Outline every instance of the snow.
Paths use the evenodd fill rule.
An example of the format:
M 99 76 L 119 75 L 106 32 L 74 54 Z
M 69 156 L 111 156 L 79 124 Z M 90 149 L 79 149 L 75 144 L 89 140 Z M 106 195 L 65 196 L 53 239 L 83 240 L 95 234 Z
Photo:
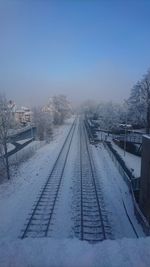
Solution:
M 141 173 L 141 157 L 137 156 L 126 151 L 124 156 L 124 150 L 117 145 L 112 141 L 112 135 L 107 136 L 109 135 L 108 134 L 104 132 L 97 132 L 99 140 L 105 140 L 110 141 L 113 147 L 118 153 L 122 158 L 126 164 L 126 165 L 130 170 L 132 169 L 133 171 L 133 175 L 136 177 L 134 178 L 140 177 Z
M 138 223 L 136 218 L 134 214 L 134 208 L 131 195 L 129 191 L 128 187 L 123 178 L 117 169 L 114 163 L 111 159 L 103 144 L 101 144 L 96 147 L 91 146 L 92 151 L 99 181 L 103 195 L 105 204 L 105 208 L 107 211 L 109 221 L 111 225 L 112 233 L 114 238 L 118 238 L 129 237 L 136 238 L 135 234 L 128 219 L 123 205 L 123 200 L 126 207 L 129 215 L 136 230 L 140 238 L 146 235 L 143 232 L 142 228 Z
M 9 157 L 9 163 L 11 167 L 11 169 L 15 166 L 17 166 L 18 169 L 18 165 L 22 163 L 24 161 L 32 157 L 38 149 L 45 145 L 45 141 L 33 141 L 31 142 L 27 145 L 26 146 L 19 150 L 15 153 L 14 153 L 10 156 Z
M 146 238 L 141 227 L 138 223 L 134 214 L 134 210 L 131 196 L 127 186 L 110 157 L 103 144 L 96 146 L 90 146 L 94 159 L 97 177 L 99 181 L 104 200 L 105 209 L 107 213 L 111 228 L 114 240 L 107 240 L 99 243 L 93 244 L 83 241 L 77 240 L 73 231 L 74 222 L 73 218 L 77 209 L 72 204 L 76 177 L 78 170 L 78 151 L 79 140 L 78 123 L 75 131 L 62 181 L 59 198 L 56 204 L 56 208 L 53 220 L 52 230 L 49 238 L 30 238 L 20 239 L 21 232 L 24 228 L 24 224 L 38 195 L 40 190 L 46 181 L 60 149 L 70 128 L 73 118 L 63 126 L 56 128 L 53 140 L 36 151 L 33 157 L 20 165 L 17 171 L 13 171 L 11 180 L 0 184 L 0 267 L 83 267 L 149 267 L 150 257 L 150 238 Z M 125 203 L 128 213 L 135 228 L 140 238 L 137 239 L 125 212 L 122 200 Z
M 32 138 L 25 138 L 27 139 L 20 140 L 15 143 L 23 144 L 29 141 L 30 140 L 32 140 Z
M 7 143 L 7 151 L 9 152 L 15 148 L 15 146 L 13 144 L 9 143 Z M 3 152 L 3 148 L 2 146 L 2 150 Z
M 37 150 L 33 157 L 23 163 L 19 167 L 17 171 L 13 171 L 11 180 L 0 184 L 0 238 L 9 237 L 15 238 L 19 237 L 23 228 L 29 213 L 31 210 L 33 204 L 37 197 L 40 190 L 47 178 L 59 151 L 60 147 L 63 143 L 72 122 L 70 119 L 65 125 L 55 129 L 56 135 L 51 143 L 44 146 Z
M 150 257 L 150 238 L 132 239 L 126 239 L 111 241 L 110 240 L 104 241 L 94 245 L 90 244 L 86 242 L 75 239 L 66 239 L 60 240 L 56 239 L 45 238 L 41 239 L 37 239 L 11 240 L 7 241 L 3 240 L 0 241 L 0 266 L 3 267 L 71 267 L 149 267 Z
M 130 170 L 133 169 L 133 174 L 136 178 L 139 177 L 140 177 L 141 173 L 141 157 L 137 156 L 126 151 L 124 156 L 124 150 L 118 146 L 113 142 L 111 142 L 111 143 L 113 147 L 118 153 L 122 158 L 126 164 L 126 165 Z
M 9 136 L 18 134 L 23 132 L 29 129 L 32 129 L 30 128 L 35 126 L 32 125 L 28 125 L 26 126 L 21 128 L 15 129 L 17 130 L 11 129 L 9 131 Z
M 141 134 L 145 134 L 146 130 L 145 128 L 140 128 L 142 129 L 134 129 L 130 131 L 132 132 Z
M 14 149 L 15 147 L 13 144 L 9 143 L 7 145 L 7 150 L 8 152 Z
M 148 135 L 144 135 L 142 136 L 148 139 L 150 139 L 150 135 L 146 134 Z
M 54 238 L 58 238 L 60 239 L 68 237 L 73 237 L 73 230 L 72 230 L 74 225 L 73 216 L 73 211 L 71 203 L 72 203 L 73 193 L 73 189 L 72 191 L 73 185 L 73 180 L 75 175 L 74 172 L 74 166 L 76 161 L 77 153 L 78 130 L 78 125 L 77 125 L 75 129 L 75 130 L 69 153 L 64 172 L 59 196 L 59 200 L 57 201 L 57 205 L 54 217 L 54 223 L 53 223 L 50 236 Z

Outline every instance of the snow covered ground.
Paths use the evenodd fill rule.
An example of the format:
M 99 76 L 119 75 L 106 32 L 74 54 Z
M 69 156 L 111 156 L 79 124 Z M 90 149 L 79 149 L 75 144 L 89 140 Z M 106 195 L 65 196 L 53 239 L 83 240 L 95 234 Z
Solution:
M 7 143 L 7 151 L 9 152 L 15 148 L 15 146 L 13 144 L 9 143 Z M 3 146 L 2 149 L 2 153 L 4 153 L 3 150 Z
M 63 177 L 59 198 L 56 205 L 56 209 L 50 238 L 26 238 L 22 240 L 19 238 L 21 234 L 21 229 L 24 229 L 24 224 L 38 195 L 41 188 L 47 179 L 54 162 L 70 128 L 72 119 L 63 126 L 56 129 L 53 141 L 37 150 L 33 157 L 20 165 L 17 172 L 14 172 L 12 179 L 0 185 L 0 267 L 82 267 L 143 267 L 149 267 L 150 257 L 150 238 L 142 238 L 145 236 L 140 225 L 138 223 L 134 214 L 132 199 L 129 190 L 122 177 L 116 168 L 109 155 L 102 143 L 97 147 L 91 146 L 97 174 L 103 194 L 105 207 L 111 227 L 113 238 L 117 240 L 108 240 L 95 244 L 90 244 L 84 241 L 80 241 L 75 238 L 73 230 L 73 219 L 75 210 L 73 206 L 73 195 L 77 170 L 78 147 L 79 139 L 77 128 L 76 128 Z M 123 200 L 134 226 L 140 238 L 137 239 L 130 222 L 127 216 L 123 204 Z
M 19 237 L 24 226 L 26 220 L 33 204 L 36 199 L 40 189 L 46 180 L 49 174 L 55 160 L 60 149 L 60 147 L 63 143 L 72 122 L 73 121 L 69 121 L 63 126 L 56 130 L 56 135 L 54 139 L 51 143 L 44 146 L 37 151 L 34 156 L 19 166 L 18 171 L 12 174 L 12 179 L 1 184 L 0 185 L 0 238 L 4 237 L 15 238 Z
M 125 238 L 120 240 L 111 241 L 109 240 L 93 245 L 88 243 L 84 241 L 80 241 L 76 239 L 62 239 L 64 240 L 44 238 L 42 239 L 34 239 L 14 240 L 10 242 L 1 240 L 0 245 L 0 266 L 3 267 L 150 267 L 150 238 L 133 239 L 129 239 Z
M 74 168 L 76 160 L 78 149 L 77 151 L 78 133 L 78 123 L 77 125 L 74 134 L 68 157 L 66 164 L 65 170 L 64 171 L 62 183 L 56 209 L 51 234 L 50 236 L 54 238 L 60 238 L 58 239 L 66 238 L 66 237 L 70 238 L 74 236 L 73 230 L 74 224 L 73 218 L 74 214 L 74 211 L 72 207 L 73 189 L 73 182 L 76 177 L 75 176 Z
M 22 145 L 23 144 L 27 142 L 33 138 L 25 138 L 27 139 L 20 140 L 15 143 L 17 143 Z
M 25 130 L 32 129 L 30 128 L 34 126 L 33 125 L 29 125 L 27 126 L 26 126 L 19 128 L 15 130 L 16 129 L 11 129 L 9 130 L 9 134 L 10 136 L 13 135 L 21 133 L 25 131 Z
M 99 140 L 105 140 L 110 141 L 112 145 L 114 148 L 122 158 L 126 164 L 126 166 L 131 170 L 132 168 L 133 172 L 133 175 L 136 177 L 140 177 L 141 167 L 141 157 L 137 156 L 126 151 L 124 156 L 124 150 L 115 144 L 112 140 L 112 136 L 110 134 L 108 137 L 108 134 L 103 132 L 98 132 L 98 136 Z
M 141 171 L 141 157 L 137 156 L 126 151 L 124 155 L 124 150 L 118 146 L 113 142 L 111 142 L 111 143 L 114 148 L 122 158 L 126 164 L 126 166 L 131 170 L 132 168 L 133 172 L 133 175 L 136 177 L 140 177 Z
M 123 205 L 123 200 L 131 219 L 134 226 L 139 236 L 140 237 L 145 236 L 141 227 L 138 223 L 136 218 L 134 214 L 134 208 L 131 195 L 129 191 L 128 187 L 110 157 L 103 144 L 96 147 L 91 146 L 93 153 L 95 165 L 102 190 L 104 198 L 106 209 L 108 213 L 108 218 L 112 228 L 112 233 L 114 238 L 132 237 L 137 238 L 130 223 L 128 219 Z

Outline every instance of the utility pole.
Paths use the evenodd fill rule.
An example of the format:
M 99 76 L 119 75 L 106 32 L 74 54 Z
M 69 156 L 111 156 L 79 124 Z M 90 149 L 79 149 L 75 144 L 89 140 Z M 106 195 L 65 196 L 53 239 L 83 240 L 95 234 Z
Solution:
M 30 125 L 31 133 L 31 139 L 33 139 L 33 131 L 32 124 Z
M 125 126 L 124 139 L 124 157 L 126 154 L 126 150 L 127 136 L 127 102 L 128 101 L 124 100 L 126 106 L 125 115 Z

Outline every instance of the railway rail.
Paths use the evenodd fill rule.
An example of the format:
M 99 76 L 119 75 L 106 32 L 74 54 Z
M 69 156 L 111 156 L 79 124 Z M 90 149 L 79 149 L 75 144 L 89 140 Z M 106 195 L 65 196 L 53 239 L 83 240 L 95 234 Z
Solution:
M 90 148 L 86 126 L 81 118 L 78 122 L 79 132 L 79 151 L 77 163 L 78 165 L 78 173 L 75 178 L 76 187 L 73 188 L 76 193 L 76 201 L 75 206 L 76 210 L 74 220 L 75 218 L 75 229 L 74 227 L 75 234 L 79 239 L 94 243 L 102 241 L 106 239 L 112 239 L 112 231 L 108 220 L 107 213 L 104 203 L 101 185 L 96 172 L 92 155 Z M 55 216 L 56 206 L 62 186 L 67 161 L 69 158 L 69 153 L 77 123 L 77 118 L 72 125 L 53 166 L 49 176 L 38 197 L 32 210 L 22 233 L 21 238 L 32 237 L 50 237 L 53 226 Z M 138 235 L 130 219 L 124 203 L 123 203 L 125 211 L 135 234 L 137 238 Z
M 80 171 L 80 175 L 78 183 L 78 197 L 77 195 L 78 203 L 77 205 L 78 209 L 78 215 L 76 221 L 75 228 L 75 232 L 79 239 L 84 240 L 91 242 L 98 242 L 104 240 L 108 238 L 112 238 L 110 225 L 108 221 L 101 190 L 95 171 L 94 164 L 89 147 L 86 129 L 82 120 L 79 125 L 80 137 L 80 141 L 79 145 L 80 153 L 79 165 Z
M 48 178 L 38 197 L 37 201 L 36 201 L 29 218 L 24 230 L 21 236 L 22 239 L 28 237 L 45 237 L 50 236 L 51 229 L 53 216 L 54 216 L 55 209 L 59 194 L 62 182 L 64 172 L 69 153 L 76 125 L 76 119 L 75 119 L 68 134 L 62 147 L 55 162 Z

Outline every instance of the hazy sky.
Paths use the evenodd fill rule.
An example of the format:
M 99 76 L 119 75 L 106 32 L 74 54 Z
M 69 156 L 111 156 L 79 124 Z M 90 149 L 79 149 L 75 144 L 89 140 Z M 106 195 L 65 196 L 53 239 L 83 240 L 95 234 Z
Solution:
M 72 0 L 68 1 L 46 0 L 17 0 L 0 0 L 0 91 L 6 92 L 7 97 L 14 100 L 19 104 L 34 105 L 46 102 L 48 97 L 58 93 L 67 94 L 70 99 L 76 102 L 82 101 L 88 99 L 96 99 L 97 101 L 110 100 L 118 102 L 128 97 L 132 86 L 146 71 L 150 66 L 150 0 L 136 0 Z

